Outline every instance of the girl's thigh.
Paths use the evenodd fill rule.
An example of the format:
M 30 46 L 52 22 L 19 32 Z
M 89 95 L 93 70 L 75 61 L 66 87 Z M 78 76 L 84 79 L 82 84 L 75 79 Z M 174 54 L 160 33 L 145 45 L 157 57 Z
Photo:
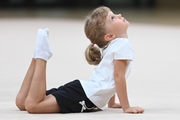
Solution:
M 57 113 L 61 112 L 60 108 L 57 102 L 55 97 L 54 96 L 50 94 L 51 95 L 45 96 L 45 99 L 44 100 L 33 107 L 32 108 L 32 109 L 27 112 L 34 113 Z

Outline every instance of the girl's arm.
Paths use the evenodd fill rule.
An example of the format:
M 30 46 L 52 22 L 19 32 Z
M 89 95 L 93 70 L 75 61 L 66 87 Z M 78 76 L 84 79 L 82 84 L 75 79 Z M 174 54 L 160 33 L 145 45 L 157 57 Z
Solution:
M 126 113 L 142 113 L 145 111 L 141 108 L 137 107 L 130 107 L 127 93 L 126 82 L 125 76 L 127 63 L 127 60 L 115 60 L 114 63 L 114 78 L 116 87 L 116 91 L 120 102 L 123 110 Z

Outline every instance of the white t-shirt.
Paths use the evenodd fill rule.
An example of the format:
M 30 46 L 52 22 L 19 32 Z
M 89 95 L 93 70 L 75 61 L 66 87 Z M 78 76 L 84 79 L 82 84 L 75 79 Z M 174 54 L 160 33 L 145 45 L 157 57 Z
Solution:
M 113 73 L 114 71 L 114 65 L 113 61 L 116 60 L 128 60 L 128 64 L 127 66 L 126 73 L 125 77 L 127 78 L 130 72 L 132 64 L 134 53 L 134 51 L 131 44 L 129 39 L 125 38 L 116 38 L 110 42 L 107 48 L 103 51 L 102 55 L 103 57 L 101 61 L 97 67 L 94 70 L 91 77 L 87 80 L 80 80 L 80 82 L 86 94 L 86 95 L 98 108 L 103 109 L 103 108 L 107 103 L 111 97 L 115 94 L 115 86 Z

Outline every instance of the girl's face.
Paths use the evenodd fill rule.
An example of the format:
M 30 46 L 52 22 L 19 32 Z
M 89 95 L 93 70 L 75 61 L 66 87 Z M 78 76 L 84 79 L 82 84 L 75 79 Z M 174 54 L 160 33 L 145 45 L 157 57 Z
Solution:
M 115 14 L 111 11 L 109 11 L 106 21 L 107 34 L 112 34 L 116 36 L 117 37 L 122 37 L 126 36 L 126 32 L 129 25 L 129 23 L 124 17 L 123 18 L 121 14 Z

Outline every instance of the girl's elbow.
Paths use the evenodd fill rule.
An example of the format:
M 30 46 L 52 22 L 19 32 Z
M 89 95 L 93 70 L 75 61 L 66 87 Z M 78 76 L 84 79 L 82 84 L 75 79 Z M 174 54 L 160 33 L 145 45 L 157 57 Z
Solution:
M 124 76 L 120 76 L 116 75 L 114 77 L 115 83 L 118 83 L 122 81 L 125 81 L 125 77 Z

